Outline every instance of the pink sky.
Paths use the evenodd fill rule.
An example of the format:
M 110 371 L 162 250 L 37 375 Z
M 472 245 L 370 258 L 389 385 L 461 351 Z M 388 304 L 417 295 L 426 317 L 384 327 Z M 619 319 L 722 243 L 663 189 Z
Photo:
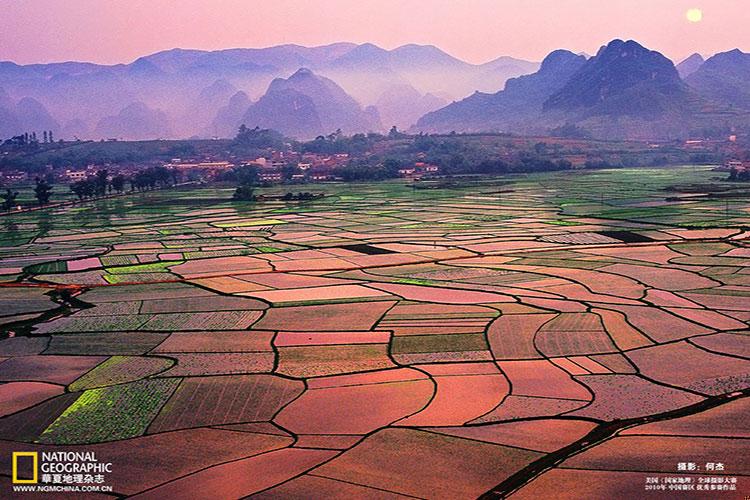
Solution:
M 174 47 L 208 49 L 243 47 L 262 47 L 286 43 L 320 45 L 340 41 L 371 42 L 388 49 L 408 43 L 433 44 L 455 56 L 474 63 L 482 63 L 504 54 L 538 61 L 553 49 L 563 48 L 594 53 L 600 45 L 614 38 L 635 39 L 677 61 L 696 51 L 706 54 L 737 48 L 750 52 L 750 28 L 747 0 L 106 0 L 13 0 L 0 2 L 0 59 L 24 63 L 76 60 L 109 63 L 129 62 L 139 56 Z M 704 22 L 694 24 L 686 20 L 685 13 L 690 7 L 704 10 Z

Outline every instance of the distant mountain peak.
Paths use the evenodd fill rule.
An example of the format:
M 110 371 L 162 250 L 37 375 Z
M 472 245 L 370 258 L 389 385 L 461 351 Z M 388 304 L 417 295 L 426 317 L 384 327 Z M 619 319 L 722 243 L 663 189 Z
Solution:
M 716 54 L 709 58 L 685 79 L 687 83 L 705 97 L 716 103 L 720 103 L 733 109 L 738 109 L 750 111 L 750 63 L 750 54 L 745 53 L 738 49 L 734 49 L 729 51 Z
M 315 92 L 331 92 L 329 91 L 344 93 L 344 91 L 333 81 L 317 74 L 307 67 L 301 67 L 287 78 L 275 78 L 268 87 L 267 93 L 293 88 L 304 93 Z
M 667 58 L 658 52 L 647 49 L 637 42 L 632 40 L 625 41 L 616 39 L 602 48 L 594 58 L 588 60 L 563 88 L 547 100 L 544 105 L 546 110 L 580 110 L 587 109 L 589 114 L 654 113 L 659 110 L 649 105 L 649 99 L 660 100 L 658 96 L 675 95 L 686 90 L 672 62 Z M 632 93 L 638 94 L 639 107 L 630 101 L 627 96 Z
M 166 137 L 170 135 L 170 129 L 166 115 L 162 111 L 150 108 L 144 103 L 140 101 L 135 101 L 122 108 L 118 114 L 102 118 L 98 123 L 95 133 L 101 138 L 122 138 L 130 140 L 143 140 Z
M 311 69 L 305 67 L 301 67 L 294 73 L 288 78 L 290 79 L 301 78 L 314 77 L 316 76 Z
M 575 61 L 585 60 L 585 56 L 575 54 L 570 51 L 563 49 L 559 49 L 552 52 L 547 56 L 543 60 L 540 67 L 540 71 L 548 71 L 553 70 L 565 64 Z
M 681 78 L 685 79 L 699 69 L 700 67 L 705 61 L 702 55 L 697 53 L 695 53 L 685 59 L 676 66 Z
M 725 52 L 725 54 L 733 55 L 733 56 L 737 55 L 742 56 L 747 55 L 749 55 L 738 48 L 736 48 L 729 51 Z
M 147 76 L 157 76 L 162 74 L 162 70 L 155 64 L 146 57 L 142 57 L 137 59 L 129 65 L 128 69 L 130 73 L 138 75 Z
M 376 131 L 382 127 L 377 118 L 371 111 L 363 110 L 359 104 L 337 84 L 332 80 L 317 74 L 308 68 L 302 66 L 287 78 L 276 78 L 271 82 L 265 95 L 260 98 L 257 103 L 249 107 L 243 118 L 248 126 L 258 126 L 275 129 L 287 135 L 299 138 L 308 138 L 340 128 L 348 133 Z
M 230 99 L 230 105 L 231 103 L 248 102 L 249 104 L 250 100 L 249 97 L 246 92 L 242 91 L 237 91 Z
M 410 53 L 429 54 L 435 56 L 443 56 L 451 58 L 453 57 L 434 45 L 428 44 L 418 44 L 410 43 L 397 47 L 389 52 L 397 54 L 400 53 Z
M 693 53 L 678 64 L 688 63 L 686 62 L 700 61 L 701 63 L 705 61 L 704 57 L 699 53 Z
M 566 50 L 556 50 L 547 56 L 538 71 L 532 74 L 510 79 L 505 83 L 505 90 L 490 94 L 478 91 L 466 98 L 424 116 L 418 121 L 415 131 L 446 132 L 453 130 L 476 131 L 506 131 L 538 115 L 542 110 L 542 103 L 553 93 L 561 88 L 573 73 L 585 64 L 585 58 Z
M 332 64 L 338 67 L 359 67 L 364 66 L 381 68 L 388 65 L 390 53 L 386 50 L 379 47 L 371 43 L 365 43 L 355 47 L 335 60 Z
M 714 65 L 738 65 L 745 64 L 750 57 L 750 54 L 744 52 L 736 48 L 729 51 L 718 53 L 711 57 L 706 62 L 709 66 Z
M 657 55 L 666 59 L 663 55 L 655 51 L 650 50 L 634 40 L 630 40 L 624 41 L 620 39 L 614 39 L 608 44 L 602 47 L 596 57 L 596 58 L 612 60 L 618 58 L 629 58 L 650 55 Z
M 468 67 L 473 66 L 466 62 L 456 58 L 437 47 L 433 45 L 406 44 L 388 52 L 388 56 L 390 63 L 396 67 L 428 67 L 432 66 L 441 67 Z
M 372 43 L 368 42 L 360 44 L 354 49 L 358 50 L 363 51 L 386 52 L 386 50 Z
M 202 90 L 200 94 L 200 99 L 210 99 L 216 97 L 221 97 L 226 95 L 230 95 L 236 92 L 238 90 L 230 83 L 224 79 L 218 79 L 210 85 Z
M 745 126 L 750 115 L 750 55 L 736 49 L 716 55 L 704 62 L 701 56 L 692 56 L 689 62 L 699 68 L 683 82 L 674 64 L 667 57 L 632 40 L 615 39 L 600 48 L 595 56 L 587 60 L 568 51 L 554 51 L 546 57 L 537 73 L 508 80 L 504 91 L 492 94 L 479 92 L 422 117 L 413 131 L 438 132 L 460 131 L 467 132 L 495 131 L 539 134 L 566 123 L 574 124 L 601 138 L 636 138 L 640 139 L 681 138 L 700 131 Z

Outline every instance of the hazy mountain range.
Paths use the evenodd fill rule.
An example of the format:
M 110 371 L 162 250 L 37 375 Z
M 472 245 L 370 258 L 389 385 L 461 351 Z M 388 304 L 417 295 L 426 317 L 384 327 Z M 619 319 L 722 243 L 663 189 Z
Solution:
M 0 88 L 5 90 L 0 105 L 0 117 L 13 115 L 0 130 L 2 136 L 44 127 L 53 129 L 57 137 L 101 138 L 112 137 L 131 139 L 142 137 L 145 130 L 159 132 L 161 137 L 227 137 L 236 133 L 236 121 L 248 113 L 255 118 L 262 109 L 273 110 L 272 101 L 284 107 L 291 104 L 280 101 L 281 80 L 288 79 L 304 67 L 321 79 L 346 110 L 322 109 L 321 96 L 310 96 L 315 103 L 323 131 L 331 132 L 329 117 L 347 116 L 337 127 L 348 133 L 386 129 L 395 123 L 403 128 L 410 126 L 423 114 L 477 90 L 494 91 L 501 89 L 508 78 L 535 71 L 537 63 L 505 57 L 480 65 L 465 63 L 432 46 L 409 45 L 388 51 L 371 44 L 339 43 L 320 47 L 285 45 L 260 49 L 233 49 L 214 51 L 174 49 L 139 58 L 130 64 L 104 65 L 77 62 L 23 65 L 0 61 Z M 18 122 L 17 102 L 24 98 L 33 98 L 56 123 L 45 120 Z M 362 110 L 379 102 L 388 121 L 381 124 L 374 109 L 367 110 L 369 118 L 352 119 L 352 98 Z M 300 105 L 306 100 L 288 90 L 286 97 Z M 306 136 L 312 134 L 312 128 L 302 130 Z M 250 103 L 258 105 L 250 112 Z
M 586 58 L 564 50 L 558 50 L 546 57 L 537 73 L 512 79 L 506 82 L 505 90 L 493 94 L 478 92 L 462 100 L 427 114 L 419 120 L 415 128 L 425 131 L 437 131 L 446 132 L 453 131 L 476 132 L 492 130 L 515 130 L 540 114 L 544 103 L 548 97 L 561 88 L 570 77 L 586 63 Z
M 492 131 L 526 133 L 544 133 L 572 123 L 597 138 L 666 139 L 693 136 L 720 136 L 750 126 L 750 55 L 737 50 L 716 55 L 701 63 L 694 55 L 681 65 L 686 78 L 682 79 L 675 65 L 660 53 L 646 48 L 634 41 L 613 40 L 588 59 L 568 51 L 555 51 L 544 60 L 539 71 L 533 74 L 509 80 L 504 90 L 492 94 L 478 93 L 423 116 L 412 130 L 421 132 Z
M 708 98 L 732 108 L 745 110 L 750 109 L 750 54 L 735 50 L 718 54 L 710 58 L 695 71 L 685 78 L 689 85 Z
M 393 125 L 416 132 L 465 132 L 492 131 L 543 134 L 569 123 L 598 138 L 673 138 L 694 135 L 722 135 L 750 124 L 750 54 L 735 50 L 704 59 L 696 53 L 676 66 L 668 58 L 633 41 L 613 40 L 592 57 L 563 50 L 553 51 L 541 64 L 505 57 L 480 65 L 467 64 L 433 46 L 408 45 L 388 51 L 371 44 L 340 43 L 319 47 L 285 45 L 261 49 L 235 49 L 212 51 L 174 49 L 139 58 L 132 63 L 109 66 L 75 62 L 28 65 L 0 62 L 0 137 L 31 131 L 53 130 L 56 138 L 137 138 L 232 137 L 240 124 L 273 128 L 289 136 L 304 139 L 342 129 L 345 133 L 386 131 Z
M 338 85 L 330 79 L 316 75 L 309 69 L 301 68 L 287 79 L 279 78 L 272 80 L 266 93 L 255 103 L 249 106 L 239 122 L 243 123 L 273 129 L 290 136 L 305 139 L 328 133 L 339 128 L 349 131 L 378 131 L 383 129 L 376 109 L 372 107 L 364 109 Z

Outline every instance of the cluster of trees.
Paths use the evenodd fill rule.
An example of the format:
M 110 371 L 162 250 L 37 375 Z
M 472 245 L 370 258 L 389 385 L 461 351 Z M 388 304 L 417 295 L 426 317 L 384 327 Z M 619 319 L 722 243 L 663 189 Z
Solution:
M 34 189 L 35 198 L 40 206 L 49 204 L 53 189 L 50 180 L 43 178 L 37 178 Z M 19 191 L 14 191 L 8 188 L 5 192 L 0 195 L 3 201 L 0 205 L 4 211 L 9 211 L 17 206 L 17 199 L 19 195 Z
M 16 205 L 16 200 L 19 194 L 19 192 L 11 190 L 10 188 L 7 188 L 5 193 L 3 193 L 0 197 L 3 200 L 2 205 L 2 209 L 5 211 L 9 211 L 13 209 Z
M 254 195 L 255 187 L 245 184 L 237 187 L 233 196 L 233 201 L 251 201 L 253 202 L 258 200 L 258 196 Z M 300 192 L 296 193 L 288 192 L 279 198 L 283 201 L 309 201 L 321 196 L 310 192 Z
M 345 135 L 340 128 L 327 135 L 320 135 L 313 140 L 305 142 L 295 141 L 289 141 L 294 150 L 306 153 L 329 154 L 337 154 L 346 153 L 352 155 L 363 154 L 371 150 L 375 143 L 385 140 L 386 136 L 376 133 L 359 133 L 349 136 Z M 274 130 L 257 128 L 250 129 L 243 124 L 239 129 L 238 133 L 232 142 L 232 150 L 236 152 L 241 151 L 271 149 L 282 149 L 287 141 L 282 134 Z M 388 137 L 392 139 L 408 137 L 393 127 Z
M 385 136 L 375 133 L 364 134 L 360 133 L 349 136 L 344 135 L 340 128 L 336 131 L 326 136 L 318 136 L 312 141 L 301 143 L 296 143 L 294 148 L 304 153 L 329 154 L 340 154 L 344 153 L 352 155 L 360 155 L 372 150 L 374 144 L 385 139 Z
M 678 164 L 714 165 L 724 162 L 724 155 L 719 152 L 710 152 L 686 154 L 670 152 L 664 154 L 654 153 L 648 154 L 640 153 L 641 154 L 634 153 L 615 155 L 610 155 L 606 157 L 593 157 L 585 162 L 584 167 L 587 169 L 603 169 L 637 167 L 657 167 Z
M 77 195 L 80 200 L 104 196 L 111 192 L 121 193 L 125 191 L 126 182 L 130 181 L 131 191 L 141 191 L 166 187 L 177 181 L 173 172 L 162 166 L 147 168 L 136 173 L 130 180 L 120 173 L 110 177 L 109 172 L 105 169 L 97 171 L 93 176 L 77 181 L 70 185 L 71 191 Z
M 441 167 L 441 173 L 448 175 L 459 175 L 478 174 L 497 175 L 513 173 L 526 173 L 567 170 L 572 168 L 572 164 L 566 160 L 551 160 L 532 153 L 521 153 L 518 158 L 512 161 L 507 161 L 500 159 L 484 159 L 468 157 L 462 154 L 455 154 L 448 158 L 438 157 L 428 161 Z M 348 165 L 336 168 L 333 173 L 347 182 L 386 180 L 399 177 L 399 170 L 412 163 L 409 159 L 387 158 L 383 160 L 374 156 L 369 158 L 352 161 Z
M 42 142 L 38 138 L 36 132 L 26 133 L 11 137 L 3 142 L 3 146 L 20 147 L 37 145 L 41 143 L 46 144 L 55 142 L 52 130 L 44 130 L 43 133 Z
M 234 182 L 241 185 L 245 185 L 256 186 L 259 181 L 259 176 L 260 168 L 254 165 L 242 164 L 244 165 L 237 166 L 228 171 L 220 173 L 216 180 L 227 182 Z
M 731 168 L 729 176 L 727 180 L 733 182 L 750 182 L 750 171 L 745 169 L 746 170 L 739 170 L 735 168 Z
M 239 129 L 237 134 L 232 142 L 231 148 L 236 152 L 246 152 L 252 150 L 259 150 L 271 148 L 274 149 L 281 149 L 284 145 L 284 136 L 280 133 L 274 130 L 268 129 L 262 129 L 258 127 L 251 129 L 244 124 L 242 124 Z
M 113 176 L 110 180 L 108 170 L 98 170 L 95 175 L 75 182 L 70 185 L 70 189 L 81 200 L 88 198 L 100 197 L 105 195 L 109 192 L 113 191 L 120 193 L 124 191 L 125 183 L 126 178 L 122 175 Z
M 44 205 L 49 204 L 52 193 L 52 187 L 51 183 L 46 179 L 41 178 L 37 178 L 34 190 L 35 196 L 40 206 Z
M 395 178 L 399 176 L 398 170 L 402 167 L 402 163 L 396 159 L 388 158 L 381 162 L 373 160 L 364 160 L 351 162 L 345 166 L 339 167 L 334 170 L 334 175 L 342 178 L 345 182 L 368 181 L 375 181 Z
M 260 168 L 254 165 L 243 164 L 227 172 L 222 173 L 217 180 L 228 182 L 234 182 L 238 185 L 233 196 L 233 200 L 238 201 L 256 201 L 258 197 L 253 194 L 256 187 L 263 184 L 259 179 Z M 296 170 L 296 166 L 292 165 L 287 165 L 282 168 L 282 178 L 285 182 L 291 180 L 293 175 Z M 284 196 L 295 196 L 291 192 Z M 300 196 L 310 193 L 299 193 Z M 292 200 L 297 198 L 288 198 Z M 308 198 L 298 198 L 302 199 Z
M 296 193 L 288 192 L 280 198 L 284 201 L 307 201 L 315 199 L 317 196 L 310 192 L 302 192 Z
M 259 173 L 260 169 L 254 165 L 241 165 L 220 176 L 219 180 L 238 182 L 238 186 L 233 196 L 233 200 L 238 201 L 256 201 L 257 198 L 254 194 L 254 190 L 259 181 Z
M 138 171 L 131 180 L 131 189 L 141 191 L 166 187 L 177 182 L 177 172 L 173 170 L 172 171 L 162 166 L 155 166 Z
M 240 184 L 236 189 L 233 195 L 233 201 L 256 201 L 258 196 L 255 196 L 254 191 L 255 189 L 253 185 L 245 184 Z
M 241 165 L 225 173 L 220 176 L 219 180 L 236 182 L 238 185 L 233 195 L 233 201 L 257 201 L 258 197 L 255 194 L 255 188 L 260 184 L 259 179 L 259 173 L 260 169 L 254 165 Z M 308 192 L 300 192 L 296 194 L 289 192 L 280 198 L 285 201 L 302 201 L 314 199 L 315 195 Z M 291 179 L 293 168 L 288 174 L 283 175 Z
M 526 173 L 567 170 L 572 168 L 572 164 L 566 160 L 553 160 L 542 158 L 538 156 L 530 154 L 521 154 L 518 160 L 511 162 L 505 161 L 501 159 L 489 159 L 474 163 L 467 162 L 460 156 L 453 157 L 445 170 L 446 174 L 490 174 L 492 175 L 514 173 Z
M 84 141 L 70 142 L 58 142 L 46 145 L 35 143 L 21 147 L 13 146 L 7 141 L 0 147 L 5 154 L 0 154 L 0 168 L 40 174 L 49 166 L 58 169 L 85 167 L 89 165 L 130 165 L 148 162 L 166 162 L 174 158 L 185 158 L 197 156 L 214 156 L 226 152 L 228 141 L 215 141 L 185 140 L 183 141 L 156 141 L 134 142 L 123 141 L 103 142 Z M 24 142 L 22 135 L 16 142 Z

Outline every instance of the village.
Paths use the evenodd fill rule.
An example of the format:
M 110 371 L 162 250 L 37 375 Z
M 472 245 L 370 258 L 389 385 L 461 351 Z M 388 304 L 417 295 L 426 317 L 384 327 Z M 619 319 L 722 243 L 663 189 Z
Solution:
M 101 164 L 92 164 L 78 168 L 55 169 L 49 165 L 40 172 L 34 174 L 18 170 L 8 170 L 0 172 L 0 178 L 8 183 L 21 183 L 42 176 L 61 183 L 72 183 L 92 177 L 99 171 L 108 169 L 128 177 L 149 166 L 161 166 L 172 172 L 173 177 L 185 181 L 210 182 L 220 180 L 222 176 L 238 167 L 254 167 L 258 169 L 258 181 L 263 184 L 297 183 L 341 181 L 341 176 L 337 174 L 337 169 L 347 166 L 351 159 L 348 153 L 324 154 L 270 150 L 265 155 L 250 159 L 238 159 L 228 160 L 221 157 L 191 158 L 174 158 L 167 162 L 150 162 L 146 164 L 119 165 Z M 424 177 L 437 175 L 441 169 L 437 166 L 423 161 L 417 161 L 398 170 L 399 177 L 407 179 L 420 179 Z

